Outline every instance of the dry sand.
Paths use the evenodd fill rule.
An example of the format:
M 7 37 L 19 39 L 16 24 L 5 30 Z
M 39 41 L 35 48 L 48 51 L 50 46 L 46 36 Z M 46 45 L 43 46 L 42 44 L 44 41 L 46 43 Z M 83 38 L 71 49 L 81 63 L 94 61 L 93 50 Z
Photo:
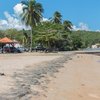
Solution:
M 35 97 L 32 97 L 34 98 L 29 100 L 99 100 L 100 100 L 100 56 L 84 54 L 78 54 L 74 56 L 73 56 L 72 60 L 66 61 L 66 63 L 64 63 L 64 67 L 58 70 L 60 72 L 55 74 L 55 78 L 51 78 L 51 79 L 50 83 L 45 86 L 48 87 L 46 92 L 45 93 L 45 97 L 37 97 L 34 99 Z M 31 66 L 35 67 L 36 64 L 41 63 L 46 61 L 50 61 L 57 58 L 61 57 L 61 55 L 55 54 L 57 55 L 51 54 L 42 54 L 44 55 L 36 54 L 21 54 L 19 55 L 0 55 L 0 72 L 6 73 L 4 74 L 7 76 L 0 76 L 0 94 L 3 93 L 5 93 L 7 90 L 9 93 L 9 89 L 13 88 L 13 87 L 15 83 L 14 79 L 11 77 L 14 73 L 18 73 L 21 70 L 23 70 L 27 67 L 25 66 Z M 16 99 L 19 100 L 28 100 L 28 99 L 24 98 L 25 99 Z M 29 67 L 30 70 L 31 67 Z
M 84 54 L 81 54 L 74 56 L 73 59 L 63 65 L 66 67 L 62 69 L 59 71 L 61 72 L 56 74 L 56 79 L 53 79 L 49 85 L 48 91 L 46 99 L 42 99 L 45 100 L 100 100 L 100 56 L 90 55 Z
M 17 73 L 21 70 L 24 70 L 26 67 L 31 66 L 30 68 L 33 67 L 35 67 L 35 65 L 40 63 L 52 60 L 57 58 L 60 56 L 49 54 L 44 54 L 38 53 L 40 54 L 36 53 L 36 54 L 34 53 L 30 54 L 32 53 L 28 54 L 30 53 L 25 54 L 27 53 L 23 54 L 0 54 L 0 73 L 4 73 L 6 75 L 4 76 L 0 76 L 0 93 L 3 93 L 1 94 L 8 92 L 9 90 L 10 89 L 14 87 L 15 85 L 15 80 L 11 77 L 15 74 L 13 73 Z

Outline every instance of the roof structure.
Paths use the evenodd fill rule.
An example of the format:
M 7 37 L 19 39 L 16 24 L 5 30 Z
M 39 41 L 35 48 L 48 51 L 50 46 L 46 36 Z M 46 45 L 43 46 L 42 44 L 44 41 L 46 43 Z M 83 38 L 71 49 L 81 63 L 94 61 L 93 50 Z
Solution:
M 6 37 L 5 37 L 1 39 L 0 38 L 0 43 L 12 43 L 14 42 L 10 39 Z

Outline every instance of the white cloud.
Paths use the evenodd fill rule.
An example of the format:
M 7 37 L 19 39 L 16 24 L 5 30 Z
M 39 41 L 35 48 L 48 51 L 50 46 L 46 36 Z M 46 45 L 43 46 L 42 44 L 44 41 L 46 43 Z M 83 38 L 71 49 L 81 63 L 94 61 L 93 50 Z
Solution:
M 23 12 L 22 9 L 22 5 L 20 4 L 18 4 L 13 7 L 14 11 L 14 14 L 11 15 L 11 14 L 6 11 L 7 12 L 4 12 L 5 17 L 6 19 L 5 20 L 1 19 L 0 22 L 0 29 L 4 30 L 7 29 L 14 28 L 19 30 L 23 29 L 23 28 L 27 30 L 28 29 L 30 29 L 30 27 L 26 27 L 25 25 L 21 23 L 20 19 L 17 17 Z
M 0 20 L 0 23 L 3 25 L 7 24 L 7 21 L 5 20 Z
M 17 4 L 13 7 L 14 12 L 15 13 L 11 15 L 11 14 L 6 11 L 5 13 L 4 11 L 4 13 L 6 19 L 5 20 L 1 19 L 0 22 L 0 29 L 4 29 L 2 30 L 13 28 L 20 30 L 24 28 L 25 29 L 27 30 L 31 28 L 29 27 L 28 27 L 21 23 L 21 21 L 19 17 L 19 15 L 24 11 L 22 9 L 23 5 L 19 3 Z M 47 18 L 43 18 L 42 21 L 49 21 Z
M 42 20 L 43 22 L 48 21 L 49 21 L 49 19 L 44 17 Z
M 7 12 L 4 12 L 4 16 L 5 14 L 7 25 L 8 23 L 10 27 L 16 26 L 14 25 L 19 21 L 17 19 L 12 16 Z
M 2 30 L 13 28 L 20 30 L 24 28 L 24 29 L 28 30 L 26 29 L 30 29 L 30 27 L 27 27 L 21 23 L 20 19 L 19 19 L 15 16 L 12 15 L 7 12 L 4 12 L 4 13 L 6 20 L 0 20 L 0 29 L 4 29 Z
M 78 30 L 82 30 L 89 31 L 90 30 L 87 24 L 86 24 L 82 22 L 80 22 L 78 26 L 78 27 L 74 25 L 73 28 L 73 30 L 78 31 Z
M 20 3 L 16 4 L 13 8 L 14 12 L 15 13 L 11 15 L 11 14 L 6 11 L 7 12 L 4 12 L 5 17 L 6 19 L 5 20 L 1 19 L 0 22 L 0 29 L 4 29 L 2 30 L 13 28 L 20 30 L 24 28 L 25 29 L 27 30 L 31 28 L 29 27 L 28 27 L 21 23 L 21 21 L 19 17 L 19 15 L 23 12 L 22 7 L 23 9 L 23 5 Z M 46 18 L 43 18 L 42 21 L 50 21 Z
M 8 24 L 6 20 L 0 20 L 0 29 L 6 29 L 8 26 Z
M 84 23 L 80 22 L 82 23 L 79 23 L 79 26 L 81 30 L 85 30 L 88 31 L 89 29 L 88 25 Z
M 13 7 L 14 11 L 16 15 L 20 15 L 23 11 L 23 9 L 22 11 L 23 5 L 20 3 L 19 3 Z
M 100 30 L 96 30 L 96 32 L 100 32 Z

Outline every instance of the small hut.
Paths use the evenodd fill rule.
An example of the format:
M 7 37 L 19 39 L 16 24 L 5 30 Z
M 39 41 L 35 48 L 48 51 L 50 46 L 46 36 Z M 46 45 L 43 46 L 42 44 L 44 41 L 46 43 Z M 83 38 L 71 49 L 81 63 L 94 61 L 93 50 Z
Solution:
M 5 37 L 1 39 L 0 38 L 0 43 L 2 47 L 2 52 L 3 54 L 3 49 L 4 45 L 8 44 L 9 46 L 13 44 L 14 42 L 10 39 L 6 37 Z

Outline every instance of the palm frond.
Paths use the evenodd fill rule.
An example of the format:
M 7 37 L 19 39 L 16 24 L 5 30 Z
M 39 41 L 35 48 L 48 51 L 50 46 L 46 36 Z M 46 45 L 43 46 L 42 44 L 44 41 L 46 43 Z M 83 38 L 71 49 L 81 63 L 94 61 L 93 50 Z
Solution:
M 24 5 L 28 6 L 28 1 L 21 1 L 21 4 Z
M 28 12 L 28 7 L 26 6 L 25 5 L 22 9 L 24 13 L 27 9 Z

